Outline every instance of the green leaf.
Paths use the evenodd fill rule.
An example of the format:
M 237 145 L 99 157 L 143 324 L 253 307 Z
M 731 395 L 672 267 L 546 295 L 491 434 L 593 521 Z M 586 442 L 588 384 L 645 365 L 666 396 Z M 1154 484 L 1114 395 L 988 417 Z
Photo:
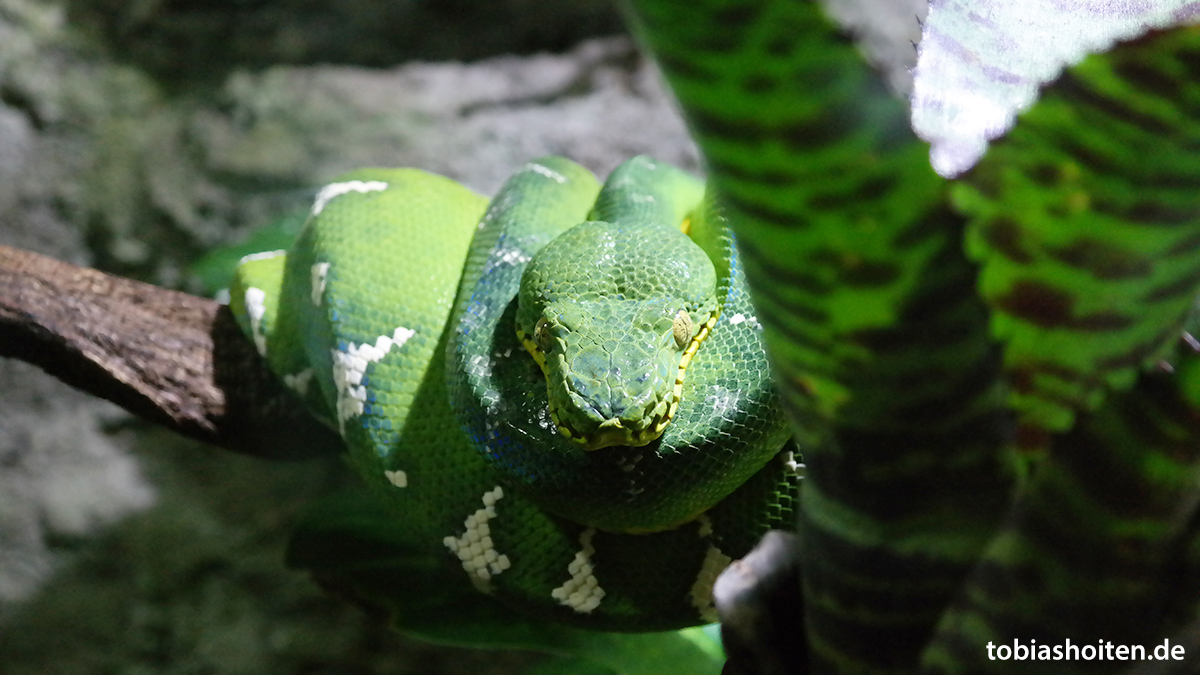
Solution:
M 961 219 L 947 207 L 947 184 L 929 167 L 927 147 L 909 130 L 907 107 L 889 94 L 848 37 L 826 19 L 818 2 L 700 0 L 688 3 L 635 1 L 642 30 L 679 98 L 709 168 L 710 186 L 734 228 L 777 382 L 786 401 L 807 467 L 800 503 L 801 561 L 806 637 L 816 670 L 889 673 L 916 661 L 921 646 L 984 546 L 1010 493 L 1000 466 L 996 354 L 987 332 L 987 309 L 972 290 L 975 270 L 961 250 Z
M 1034 635 L 1039 645 L 1085 644 L 1103 640 L 1153 648 L 1167 638 L 1176 644 L 1178 635 L 1194 636 L 1200 600 L 1196 562 L 1183 560 L 1184 551 L 1195 544 L 1197 488 L 1200 483 L 1200 412 L 1189 398 L 1200 355 L 1181 344 L 1178 375 L 1160 371 L 1143 374 L 1134 388 L 1110 395 L 1098 411 L 1082 415 L 1072 432 L 1054 436 L 1052 449 L 1016 495 L 1010 513 L 937 628 L 921 663 L 929 672 L 992 673 L 1026 672 L 1003 660 L 989 660 L 984 645 L 1029 644 Z M 1028 662 L 1028 672 L 1125 672 L 1122 663 L 1057 664 Z
M 1200 51 L 1200 30 L 1190 28 L 1157 34 L 1084 61 L 1047 89 L 1042 99 L 956 188 L 957 206 L 971 217 L 966 244 L 969 254 L 982 264 L 978 290 L 994 310 L 992 332 L 1005 343 L 1004 364 L 1011 388 L 1010 400 L 1026 430 L 1025 444 L 1039 444 L 1044 432 L 1069 430 L 1077 412 L 1097 409 L 1107 390 L 1130 387 L 1140 369 L 1161 360 L 1180 332 L 1200 282 L 1200 87 L 1195 84 L 1195 64 Z

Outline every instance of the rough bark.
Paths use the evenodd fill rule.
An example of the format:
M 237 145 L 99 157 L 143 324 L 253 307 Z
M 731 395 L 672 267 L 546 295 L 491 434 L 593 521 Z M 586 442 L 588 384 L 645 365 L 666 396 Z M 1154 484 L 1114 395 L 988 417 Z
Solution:
M 339 448 L 337 435 L 308 416 L 270 371 L 238 327 L 228 308 L 217 302 L 84 268 L 19 249 L 0 246 L 0 357 L 12 357 L 34 364 L 74 387 L 113 402 L 131 412 L 187 436 L 242 453 L 273 459 L 308 457 L 318 448 Z

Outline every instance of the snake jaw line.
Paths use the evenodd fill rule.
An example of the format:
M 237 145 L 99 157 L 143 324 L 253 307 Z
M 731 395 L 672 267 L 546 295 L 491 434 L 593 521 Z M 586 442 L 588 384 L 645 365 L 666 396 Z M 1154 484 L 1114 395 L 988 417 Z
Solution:
M 518 339 L 524 348 L 536 362 L 547 379 L 548 399 L 550 395 L 549 368 L 544 354 L 537 343 L 532 339 L 518 325 L 516 332 Z M 561 421 L 557 412 L 554 408 L 550 407 L 549 414 L 554 426 L 562 436 L 575 443 L 582 445 L 586 445 L 586 439 L 573 432 L 570 428 Z M 540 320 L 535 328 L 535 336 L 543 336 L 547 334 L 544 323 Z
M 629 428 L 617 418 L 605 419 L 598 424 L 596 432 L 590 435 L 581 433 L 566 424 L 552 406 L 549 412 L 551 420 L 558 431 L 563 437 L 583 447 L 586 452 L 609 447 L 639 447 L 644 446 L 660 438 L 678 410 L 682 396 L 683 382 L 688 368 L 703 341 L 709 336 L 719 317 L 719 311 L 714 311 L 692 336 L 693 324 L 689 313 L 682 309 L 677 312 L 672 328 L 674 339 L 678 344 L 682 328 L 690 338 L 681 355 L 674 384 L 670 394 L 656 404 L 651 417 L 651 422 L 643 429 Z M 552 338 L 545 318 L 538 320 L 532 337 L 518 326 L 516 332 L 518 339 L 547 378 L 548 399 L 550 397 L 550 370 L 541 344 Z

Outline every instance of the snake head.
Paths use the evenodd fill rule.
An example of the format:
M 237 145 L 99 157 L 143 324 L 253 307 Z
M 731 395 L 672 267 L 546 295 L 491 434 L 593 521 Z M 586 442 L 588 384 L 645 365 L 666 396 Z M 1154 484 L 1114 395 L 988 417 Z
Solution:
M 619 445 L 644 445 L 660 437 L 679 404 L 685 370 L 716 315 L 715 271 L 707 255 L 678 229 L 660 225 L 620 223 L 586 222 L 557 237 L 532 258 L 522 277 L 517 318 L 517 335 L 545 373 L 551 417 L 560 433 L 590 450 Z

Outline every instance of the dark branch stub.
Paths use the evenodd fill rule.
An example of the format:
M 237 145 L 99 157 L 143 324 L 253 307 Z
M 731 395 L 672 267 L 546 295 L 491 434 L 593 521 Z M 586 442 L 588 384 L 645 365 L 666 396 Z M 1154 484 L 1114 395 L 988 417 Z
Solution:
M 26 251 L 0 245 L 0 357 L 12 357 L 34 364 L 73 387 L 116 403 L 131 412 L 190 437 L 243 453 L 271 459 L 308 458 L 323 448 L 341 448 L 336 434 L 311 418 L 271 372 L 238 327 L 228 307 L 209 300 L 79 267 Z
M 770 530 L 751 552 L 741 559 L 733 562 L 719 577 L 714 587 L 714 599 L 720 616 L 722 640 L 728 659 L 721 675 L 800 675 L 807 672 L 808 658 L 803 618 L 803 607 L 799 579 L 799 537 L 793 533 Z

